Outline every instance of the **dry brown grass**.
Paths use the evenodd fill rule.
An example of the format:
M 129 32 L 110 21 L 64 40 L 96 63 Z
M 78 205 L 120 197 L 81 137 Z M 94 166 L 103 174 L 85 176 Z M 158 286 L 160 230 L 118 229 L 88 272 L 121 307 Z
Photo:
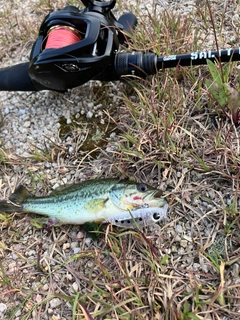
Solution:
M 204 319 L 237 319 L 240 310 L 239 239 L 239 128 L 232 123 L 229 109 L 221 110 L 216 102 L 212 102 L 204 82 L 205 77 L 211 77 L 206 66 L 191 68 L 179 68 L 162 72 L 146 80 L 135 80 L 126 85 L 118 84 L 112 85 L 118 94 L 118 98 L 109 97 L 108 102 L 114 106 L 108 109 L 104 104 L 106 124 L 110 122 L 116 137 L 103 141 L 101 148 L 93 143 L 89 144 L 90 149 L 69 154 L 66 144 L 52 144 L 50 148 L 36 148 L 32 157 L 22 158 L 5 149 L 3 141 L 0 146 L 0 186 L 1 198 L 6 198 L 19 182 L 29 185 L 38 194 L 44 194 L 51 188 L 49 183 L 56 173 L 60 184 L 68 172 L 75 171 L 85 178 L 94 178 L 116 176 L 144 181 L 163 190 L 171 208 L 166 223 L 141 230 L 128 230 L 106 227 L 94 241 L 77 226 L 38 229 L 30 223 L 30 216 L 0 214 L 0 303 L 7 306 L 2 319 L 131 319 L 173 320 Z M 130 48 L 150 49 L 159 53 L 181 53 L 208 48 L 213 32 L 207 4 L 196 0 L 196 15 L 182 19 L 171 11 L 163 12 L 160 17 L 152 15 L 141 17 Z M 7 31 L 2 27 L 9 22 L 9 14 L 15 4 L 10 2 L 4 5 L 5 10 L 1 18 L 1 57 L 6 64 L 11 49 L 11 57 L 30 46 L 36 34 L 35 26 L 53 5 L 51 1 L 43 1 L 34 5 L 31 20 L 26 17 L 13 17 Z M 235 24 L 229 31 L 229 22 L 224 18 L 230 15 L 229 9 L 212 1 L 212 13 L 220 46 L 227 44 L 226 37 L 235 33 Z M 80 143 L 79 136 L 82 129 L 76 124 L 68 134 L 74 143 Z M 109 88 L 109 84 L 100 88 L 95 84 L 91 90 L 94 99 L 102 100 L 101 93 Z M 230 77 L 233 85 L 237 85 L 237 71 L 233 67 Z M 59 0 L 55 6 L 64 7 Z M 84 95 L 80 87 L 78 95 Z

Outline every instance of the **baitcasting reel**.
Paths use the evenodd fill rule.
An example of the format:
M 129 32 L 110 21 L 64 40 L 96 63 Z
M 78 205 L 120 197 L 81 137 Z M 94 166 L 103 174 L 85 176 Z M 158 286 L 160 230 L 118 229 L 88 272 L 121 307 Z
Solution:
M 44 20 L 40 28 L 39 35 L 33 47 L 30 58 L 29 75 L 33 83 L 36 88 L 43 87 L 54 90 L 63 91 L 83 84 L 88 81 L 97 77 L 107 79 L 112 79 L 116 78 L 114 70 L 114 58 L 119 49 L 119 45 L 124 45 L 125 38 L 124 33 L 130 34 L 136 25 L 137 21 L 136 17 L 131 13 L 123 14 L 117 21 L 111 11 L 115 4 L 116 0 L 112 0 L 109 2 L 104 2 L 92 0 L 83 0 L 83 4 L 87 7 L 83 10 L 79 10 L 76 6 L 68 6 L 62 10 L 50 13 Z

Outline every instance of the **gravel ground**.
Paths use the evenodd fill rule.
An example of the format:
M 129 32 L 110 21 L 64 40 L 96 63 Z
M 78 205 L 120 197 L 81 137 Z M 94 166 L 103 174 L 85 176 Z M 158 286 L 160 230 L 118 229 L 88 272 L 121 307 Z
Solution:
M 104 168 L 101 158 L 91 159 L 86 166 L 82 166 L 82 160 L 74 158 L 78 144 L 77 139 L 85 140 L 89 133 L 88 122 L 96 121 L 106 126 L 108 125 L 104 110 L 112 110 L 117 102 L 117 96 L 121 94 L 121 84 L 115 83 L 108 86 L 108 96 L 107 105 L 103 98 L 98 99 L 95 94 L 96 87 L 101 91 L 101 83 L 89 83 L 79 88 L 74 89 L 63 95 L 47 91 L 35 93 L 27 92 L 0 92 L 0 139 L 1 145 L 9 151 L 14 163 L 14 173 L 9 170 L 0 170 L 3 174 L 0 178 L 1 198 L 6 198 L 20 182 L 29 187 L 33 184 L 32 174 L 38 176 L 46 181 L 46 188 L 52 189 L 63 183 L 74 182 L 94 176 L 98 176 L 103 171 L 106 176 L 109 168 Z M 210 264 L 205 264 L 203 259 L 195 261 L 196 244 L 193 239 L 198 236 L 214 239 L 217 233 L 214 222 L 202 218 L 210 212 L 218 212 L 223 204 L 231 204 L 233 197 L 231 186 L 226 185 L 224 181 L 213 178 L 213 189 L 204 190 L 206 176 L 194 170 L 190 173 L 187 168 L 179 168 L 173 168 L 177 178 L 162 179 L 160 186 L 165 192 L 169 186 L 176 186 L 175 191 L 180 188 L 183 180 L 187 187 L 183 197 L 183 210 L 170 210 L 170 222 L 165 225 L 162 231 L 162 238 L 158 240 L 158 244 L 167 247 L 166 252 L 179 260 L 179 273 L 191 264 L 191 271 L 209 273 L 214 269 Z M 15 274 L 21 269 L 21 281 L 27 281 L 26 285 L 34 290 L 46 276 L 39 275 L 31 279 L 26 276 L 35 272 L 32 262 L 36 260 L 39 250 L 39 238 L 43 244 L 42 249 L 42 267 L 49 271 L 49 256 L 53 266 L 77 253 L 94 249 L 98 249 L 104 246 L 104 240 L 97 242 L 88 237 L 76 227 L 67 226 L 65 230 L 58 228 L 49 235 L 46 230 L 40 231 L 27 224 L 24 217 L 16 221 L 15 229 L 21 231 L 21 237 L 19 243 L 12 244 L 9 239 L 2 239 L 4 251 L 0 246 L 0 256 L 8 259 L 8 274 Z M 35 295 L 32 304 L 40 302 L 50 290 L 62 292 L 58 287 L 58 283 L 64 283 L 64 290 L 71 294 L 75 291 L 81 290 L 82 295 L 87 291 L 82 282 L 75 280 L 74 272 L 69 269 L 67 273 L 56 273 L 56 278 L 43 284 L 39 293 Z M 187 15 L 194 15 L 197 1 L 158 1 L 151 3 L 137 4 L 141 14 L 154 10 L 161 14 L 162 10 L 169 9 Z M 25 157 L 36 154 L 36 150 L 51 149 L 53 143 L 58 146 L 64 146 L 64 151 L 70 155 L 63 161 L 41 161 L 29 165 L 29 175 L 18 161 L 18 156 Z M 54 298 L 48 303 L 47 310 L 41 319 L 71 319 L 71 305 L 67 301 L 64 305 L 60 298 Z M 0 0 L 1 9 L 8 5 L 12 13 L 20 18 L 23 14 L 34 20 L 36 16 L 32 10 L 33 1 L 16 1 L 10 4 Z M 59 134 L 63 122 L 68 125 L 73 125 L 84 116 L 86 125 L 77 138 L 69 135 Z M 2 67 L 20 62 L 27 61 L 29 56 L 30 43 L 20 49 L 17 57 L 10 52 L 8 57 L 3 58 Z M 227 46 L 236 40 L 234 34 L 226 22 L 221 41 Z M 235 262 L 228 280 L 230 285 L 240 283 L 239 270 L 239 263 Z M 0 319 L 6 319 L 4 312 L 13 302 L 8 294 L 2 301 L 0 296 Z M 237 21 L 239 12 L 232 15 L 232 7 L 236 6 L 236 1 L 229 1 L 226 16 L 231 15 L 231 21 Z M 190 190 L 198 184 L 207 199 L 211 199 L 211 203 Z M 80 263 L 81 270 L 91 268 L 92 260 L 85 258 Z M 156 226 L 148 230 L 152 237 L 159 235 L 160 227 Z M 213 35 L 210 31 L 206 44 L 206 50 L 214 43 Z M 21 319 L 27 311 L 27 306 L 15 315 L 15 320 Z M 105 139 L 114 142 L 115 136 L 112 132 L 107 132 Z M 211 1 L 221 9 L 227 1 Z M 32 314 L 32 319 L 40 319 L 36 310 Z M 121 1 L 127 6 L 135 5 L 135 2 Z M 82 279 L 88 278 L 88 274 L 85 270 L 82 275 Z M 14 303 L 19 306 L 21 299 L 16 297 Z M 224 315 L 221 319 L 235 319 Z M 186 217 L 186 210 L 190 210 L 190 216 Z M 225 240 L 218 239 L 219 246 Z M 231 243 L 235 251 L 237 244 Z M 38 189 L 37 193 L 42 194 L 43 190 Z M 19 259 L 19 254 L 27 259 Z M 27 250 L 23 249 L 22 245 L 26 246 Z M 6 248 L 10 248 L 8 254 Z M 200 229 L 195 230 L 196 226 Z M 236 309 L 240 310 L 239 305 Z

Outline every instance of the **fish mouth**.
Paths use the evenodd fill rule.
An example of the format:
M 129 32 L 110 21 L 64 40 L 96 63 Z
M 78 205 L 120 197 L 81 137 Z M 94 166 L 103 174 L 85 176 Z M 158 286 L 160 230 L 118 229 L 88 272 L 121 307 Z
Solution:
M 144 197 L 144 200 L 149 200 L 161 198 L 163 193 L 162 190 L 155 190 L 151 192 Z
M 161 198 L 163 194 L 163 191 L 161 190 L 157 190 L 154 192 L 153 193 L 152 197 L 155 198 Z

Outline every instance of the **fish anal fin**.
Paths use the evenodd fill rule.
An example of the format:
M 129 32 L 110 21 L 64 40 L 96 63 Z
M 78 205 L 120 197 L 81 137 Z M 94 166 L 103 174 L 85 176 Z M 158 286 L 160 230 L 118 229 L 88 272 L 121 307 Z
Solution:
M 10 195 L 9 200 L 9 201 L 18 206 L 19 205 L 21 205 L 25 200 L 31 196 L 31 194 L 23 185 L 19 185 L 15 190 L 13 194 Z
M 108 199 L 104 198 L 100 198 L 96 199 L 93 199 L 89 201 L 84 205 L 85 209 L 92 213 L 97 213 L 103 209 L 105 208 L 105 204 Z

